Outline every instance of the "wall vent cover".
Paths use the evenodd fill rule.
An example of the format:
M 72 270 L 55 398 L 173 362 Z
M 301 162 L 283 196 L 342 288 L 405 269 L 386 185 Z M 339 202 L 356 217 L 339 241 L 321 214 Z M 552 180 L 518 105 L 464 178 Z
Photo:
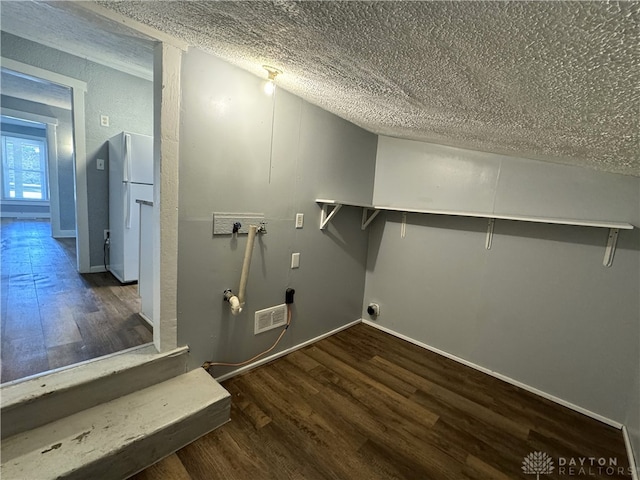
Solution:
M 255 312 L 255 323 L 254 334 L 258 334 L 278 327 L 286 324 L 287 309 L 285 304 L 261 310 Z

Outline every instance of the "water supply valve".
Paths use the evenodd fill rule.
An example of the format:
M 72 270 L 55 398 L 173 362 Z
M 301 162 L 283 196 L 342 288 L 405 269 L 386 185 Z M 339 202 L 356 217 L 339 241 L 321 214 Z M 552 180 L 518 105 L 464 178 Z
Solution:
M 232 315 L 236 315 L 242 312 L 242 308 L 239 300 L 237 296 L 233 293 L 231 289 L 225 289 L 223 293 L 224 301 L 226 301 L 230 304 L 231 310 Z

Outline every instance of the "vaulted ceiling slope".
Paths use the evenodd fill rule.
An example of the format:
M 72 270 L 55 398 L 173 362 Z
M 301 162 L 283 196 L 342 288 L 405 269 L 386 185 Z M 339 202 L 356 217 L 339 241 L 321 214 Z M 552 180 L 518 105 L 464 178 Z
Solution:
M 640 2 L 432 2 L 282 1 L 105 1 L 97 1 L 100 5 L 183 40 L 258 75 L 267 76 L 261 65 L 270 64 L 285 72 L 276 79 L 281 87 L 374 133 L 588 167 L 604 171 L 640 176 Z M 52 17 L 67 2 L 48 2 L 47 15 Z M 99 44 L 100 35 L 83 35 L 80 45 Z M 135 63 L 132 49 L 111 55 Z M 111 44 L 118 38 L 109 36 Z
M 271 64 L 285 73 L 277 79 L 285 89 L 374 133 L 579 165 L 617 173 L 640 175 L 640 3 L 636 2 L 327 2 L 185 2 L 107 1 L 100 4 L 186 41 L 254 73 L 265 75 L 260 65 Z

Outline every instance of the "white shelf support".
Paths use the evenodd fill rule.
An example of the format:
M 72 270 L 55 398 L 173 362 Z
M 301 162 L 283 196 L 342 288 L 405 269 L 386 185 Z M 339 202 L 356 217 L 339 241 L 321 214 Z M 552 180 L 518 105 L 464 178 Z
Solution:
M 322 230 L 326 229 L 327 225 L 331 220 L 338 212 L 342 208 L 342 204 L 337 204 L 331 205 L 326 203 L 322 205 L 321 216 L 320 229 Z M 333 206 L 333 210 L 329 211 L 329 206 Z
M 377 205 L 327 199 L 316 199 L 316 203 L 322 206 L 320 229 L 324 230 L 333 218 L 343 206 L 347 206 L 363 208 L 361 229 L 365 230 L 381 211 L 403 212 L 403 221 L 401 225 L 401 237 L 404 238 L 406 234 L 406 214 L 411 213 L 458 216 L 488 219 L 485 247 L 489 251 L 492 247 L 495 219 L 537 223 L 567 225 L 600 228 L 605 228 L 609 230 L 609 234 L 603 261 L 604 267 L 610 267 L 613 263 L 618 237 L 620 230 L 633 230 L 634 226 L 630 223 L 617 221 L 580 219 L 576 218 L 542 217 L 512 214 L 489 213 L 462 211 L 455 211 L 431 209 L 418 209 L 381 205 Z
M 603 263 L 604 267 L 608 267 L 612 266 L 618 238 L 619 230 L 618 228 L 610 228 L 609 232 Z
M 365 230 L 368 226 L 376 217 L 379 214 L 380 210 L 375 209 L 371 209 L 367 207 L 364 207 L 363 210 L 362 220 L 361 227 L 362 230 Z M 369 215 L 369 211 L 372 211 L 371 215 Z
M 491 249 L 494 230 L 495 220 L 494 218 L 490 218 L 488 222 L 485 247 L 488 251 L 489 250 Z

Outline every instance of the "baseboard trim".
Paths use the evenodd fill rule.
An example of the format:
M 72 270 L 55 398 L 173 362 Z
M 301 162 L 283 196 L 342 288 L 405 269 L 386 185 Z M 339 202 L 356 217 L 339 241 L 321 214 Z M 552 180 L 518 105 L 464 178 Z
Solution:
M 76 236 L 76 231 L 74 230 L 60 230 L 56 232 L 55 231 L 55 235 L 51 235 L 55 238 L 75 238 Z
M 150 328 L 151 332 L 153 332 L 154 325 L 152 320 L 146 316 L 143 312 L 139 312 L 140 317 L 144 320 L 149 328 Z
M 218 383 L 222 382 L 237 375 L 244 373 L 250 370 L 305 347 L 353 326 L 361 323 L 361 319 L 359 319 L 330 331 L 326 333 L 308 340 L 302 343 L 279 352 L 240 368 L 231 372 L 215 378 Z
M 445 357 L 498 379 L 518 387 L 568 408 L 613 427 L 619 429 L 623 429 L 623 424 L 571 403 L 560 398 L 540 390 L 504 375 L 481 366 L 421 342 L 382 326 L 369 320 L 362 319 L 362 323 L 365 324 L 425 349 Z
M 622 431 L 626 449 L 630 465 L 633 480 L 639 480 L 638 474 L 638 470 L 632 445 L 630 437 L 627 428 L 623 424 Z

